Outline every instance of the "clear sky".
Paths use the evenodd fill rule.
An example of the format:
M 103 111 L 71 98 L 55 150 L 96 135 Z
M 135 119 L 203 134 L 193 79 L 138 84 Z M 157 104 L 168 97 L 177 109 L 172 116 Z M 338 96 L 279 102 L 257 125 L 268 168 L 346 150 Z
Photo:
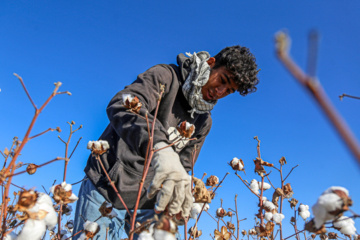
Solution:
M 68 132 L 67 121 L 73 121 L 84 126 L 72 139 L 72 147 L 79 137 L 84 137 L 70 163 L 68 174 L 68 183 L 78 182 L 84 175 L 83 170 L 89 153 L 86 149 L 87 142 L 98 138 L 108 123 L 105 109 L 112 96 L 134 80 L 138 74 L 158 63 L 176 63 L 176 54 L 206 50 L 213 56 L 224 47 L 238 44 L 249 47 L 258 60 L 260 83 L 256 93 L 243 97 L 236 93 L 220 101 L 212 112 L 214 126 L 206 140 L 195 168 L 196 175 L 200 177 L 205 172 L 209 175 L 214 174 L 222 178 L 227 171 L 231 173 L 224 182 L 210 208 L 213 215 L 223 197 L 225 208 L 233 207 L 234 194 L 238 194 L 240 218 L 248 218 L 240 227 L 247 230 L 252 227 L 257 204 L 256 199 L 235 175 L 227 164 L 234 157 L 242 158 L 245 163 L 247 181 L 258 178 L 253 172 L 253 160 L 256 156 L 256 141 L 252 138 L 257 135 L 261 141 L 261 153 L 264 160 L 278 165 L 278 160 L 284 155 L 289 163 L 285 168 L 285 174 L 294 166 L 299 164 L 288 179 L 294 190 L 294 197 L 302 203 L 312 206 L 320 194 L 331 185 L 347 187 L 354 200 L 354 210 L 360 214 L 359 166 L 319 108 L 308 94 L 288 73 L 275 57 L 273 36 L 278 30 L 287 29 L 292 38 L 291 54 L 301 67 L 306 67 L 308 34 L 311 29 L 317 29 L 321 36 L 316 74 L 332 102 L 345 119 L 356 136 L 360 138 L 359 111 L 360 101 L 348 98 L 340 101 L 338 96 L 344 93 L 360 96 L 360 74 L 357 68 L 360 62 L 360 1 L 212 1 L 27 1 L 0 1 L 0 101 L 1 107 L 0 148 L 10 147 L 13 136 L 23 137 L 34 112 L 33 108 L 14 73 L 21 75 L 36 104 L 40 106 L 53 90 L 53 82 L 62 82 L 61 91 L 70 91 L 73 96 L 61 95 L 52 100 L 41 115 L 34 129 L 34 135 L 50 127 L 60 126 L 63 131 L 59 134 L 66 139 Z M 25 148 L 20 159 L 24 163 L 32 162 L 39 164 L 64 154 L 64 144 L 57 139 L 58 132 L 52 132 L 31 141 Z M 63 163 L 59 162 L 38 170 L 34 176 L 18 176 L 13 183 L 29 188 L 34 187 L 41 191 L 43 185 L 47 190 L 56 178 L 60 182 L 63 174 Z M 216 228 L 216 223 L 207 216 L 203 216 L 199 226 L 207 237 Z M 279 186 L 279 174 L 274 169 L 270 176 L 273 183 Z M 286 231 L 291 233 L 289 222 L 292 213 L 285 212 Z M 272 192 L 265 195 L 271 199 Z M 300 227 L 304 221 L 298 219 Z M 79 186 L 73 186 L 76 193 Z M 360 228 L 359 221 L 355 225 Z

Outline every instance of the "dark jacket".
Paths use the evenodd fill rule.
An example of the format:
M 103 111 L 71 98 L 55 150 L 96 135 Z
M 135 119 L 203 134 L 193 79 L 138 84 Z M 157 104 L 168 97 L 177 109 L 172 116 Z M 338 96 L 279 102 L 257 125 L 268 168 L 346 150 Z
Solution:
M 162 64 L 154 66 L 138 76 L 134 82 L 123 90 L 117 93 L 110 102 L 107 108 L 107 113 L 110 123 L 99 139 L 109 141 L 110 148 L 107 152 L 101 155 L 101 159 L 110 177 L 115 183 L 121 195 L 129 209 L 134 208 L 140 181 L 144 165 L 144 159 L 148 143 L 148 133 L 146 120 L 128 111 L 123 106 L 123 102 L 122 98 L 123 94 L 130 94 L 138 97 L 142 105 L 140 113 L 143 117 L 147 111 L 151 122 L 156 108 L 160 84 L 165 85 L 165 91 L 161 100 L 155 126 L 154 139 L 154 144 L 161 141 L 169 143 L 167 130 L 171 127 L 175 127 L 181 122 L 185 120 L 195 125 L 195 132 L 193 136 L 198 140 L 191 141 L 178 153 L 182 164 L 187 171 L 191 170 L 192 153 L 195 145 L 200 150 L 211 127 L 212 121 L 209 113 L 203 114 L 195 114 L 193 119 L 188 111 L 192 110 L 182 92 L 182 86 L 188 74 L 189 59 L 181 54 L 177 59 L 179 66 Z M 124 208 L 114 191 L 110 185 L 98 162 L 91 154 L 84 171 L 104 197 L 118 209 Z M 154 171 L 152 167 L 150 168 L 142 190 L 139 209 L 150 209 L 154 207 L 155 198 L 149 200 L 146 196 L 146 191 L 154 175 Z

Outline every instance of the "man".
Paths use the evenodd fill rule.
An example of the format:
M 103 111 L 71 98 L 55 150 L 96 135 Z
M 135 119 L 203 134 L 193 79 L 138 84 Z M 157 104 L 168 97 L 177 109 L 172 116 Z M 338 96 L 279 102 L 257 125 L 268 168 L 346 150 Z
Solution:
M 154 212 L 162 212 L 167 208 L 170 214 L 180 214 L 185 217 L 189 215 L 192 204 L 190 180 L 187 172 L 191 171 L 192 159 L 192 153 L 195 146 L 200 150 L 211 128 L 212 122 L 210 112 L 218 100 L 236 91 L 244 96 L 256 90 L 258 72 L 255 58 L 246 47 L 235 46 L 225 48 L 213 58 L 206 52 L 200 52 L 187 57 L 181 54 L 177 57 L 178 66 L 161 64 L 153 67 L 138 76 L 136 81 L 115 95 L 106 108 L 110 123 L 99 139 L 108 141 L 110 148 L 107 152 L 101 155 L 101 160 L 129 209 L 134 208 L 148 143 L 148 130 L 146 120 L 138 115 L 128 111 L 124 106 L 124 99 L 128 96 L 137 97 L 142 105 L 139 114 L 143 116 L 147 113 L 149 120 L 153 121 L 161 84 L 166 87 L 160 103 L 154 131 L 154 148 L 159 149 L 170 144 L 177 133 L 176 128 L 181 122 L 186 121 L 194 125 L 195 129 L 193 136 L 196 140 L 185 142 L 166 148 L 155 153 L 142 192 L 137 216 L 137 221 L 141 222 L 153 216 Z M 83 182 L 79 195 L 76 212 L 74 232 L 82 229 L 83 219 L 93 221 L 100 216 L 99 207 L 106 200 L 115 206 L 118 217 L 111 220 L 107 218 L 102 218 L 98 220 L 101 230 L 94 239 L 105 239 L 106 230 L 108 226 L 110 239 L 120 239 L 124 228 L 128 231 L 129 225 L 126 221 L 129 217 L 94 156 L 90 156 L 85 170 L 88 180 Z

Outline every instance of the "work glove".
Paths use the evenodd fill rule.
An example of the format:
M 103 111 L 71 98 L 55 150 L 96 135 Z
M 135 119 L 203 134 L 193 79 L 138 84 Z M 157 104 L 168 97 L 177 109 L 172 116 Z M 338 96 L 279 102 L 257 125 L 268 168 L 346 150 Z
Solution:
M 180 161 L 178 154 L 174 151 L 172 147 L 168 147 L 154 153 L 152 163 L 153 164 L 155 173 L 147 193 L 148 198 L 153 198 L 157 193 L 157 199 L 155 207 L 155 210 L 161 212 L 167 207 L 170 214 L 176 214 L 182 211 L 182 216 L 185 217 L 189 216 L 193 201 L 191 191 L 191 179 L 185 170 Z M 159 142 L 154 147 L 154 149 L 159 149 L 167 146 L 167 144 L 163 142 Z

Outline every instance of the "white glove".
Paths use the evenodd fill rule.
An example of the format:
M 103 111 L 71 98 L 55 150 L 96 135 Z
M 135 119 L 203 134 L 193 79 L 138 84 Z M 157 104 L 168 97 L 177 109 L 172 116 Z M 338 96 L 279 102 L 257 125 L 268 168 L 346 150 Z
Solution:
M 181 210 L 183 218 L 189 216 L 193 201 L 191 191 L 191 181 L 189 176 L 182 165 L 178 155 L 171 146 L 166 148 L 154 153 L 152 162 L 155 172 L 154 176 L 147 193 L 148 198 L 153 198 L 157 192 L 157 201 L 155 207 L 155 211 L 164 211 L 167 206 L 170 214 L 178 214 Z M 159 142 L 153 148 L 158 149 L 168 146 L 163 142 Z

